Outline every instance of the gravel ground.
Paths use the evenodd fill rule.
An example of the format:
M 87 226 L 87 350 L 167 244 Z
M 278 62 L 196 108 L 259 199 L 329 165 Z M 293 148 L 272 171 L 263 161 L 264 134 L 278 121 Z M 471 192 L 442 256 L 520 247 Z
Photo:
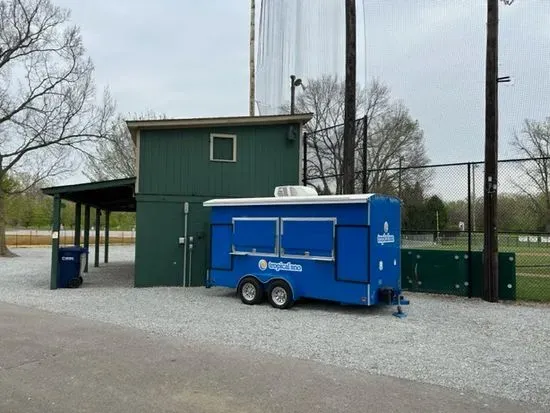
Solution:
M 76 290 L 49 290 L 49 249 L 15 249 L 21 258 L 0 260 L 0 301 L 132 327 L 164 335 L 181 336 L 193 341 L 232 345 L 281 355 L 306 359 L 449 387 L 458 390 L 471 390 L 516 400 L 550 406 L 550 306 L 493 304 L 481 300 L 410 294 L 411 305 L 407 307 L 408 317 L 402 320 L 391 316 L 393 308 L 355 308 L 315 302 L 300 303 L 287 311 L 275 310 L 267 304 L 253 307 L 242 305 L 230 289 L 132 288 L 133 276 L 133 248 L 129 247 L 111 247 L 111 263 L 98 269 L 92 268 L 82 287 Z

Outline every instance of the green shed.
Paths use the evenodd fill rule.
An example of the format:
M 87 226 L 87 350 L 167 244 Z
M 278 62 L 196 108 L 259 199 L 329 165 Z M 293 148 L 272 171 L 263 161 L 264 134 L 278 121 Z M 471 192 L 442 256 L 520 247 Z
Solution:
M 135 287 L 162 286 L 204 286 L 208 265 L 209 227 L 208 210 L 202 207 L 203 201 L 219 197 L 239 197 L 272 196 L 275 186 L 300 184 L 302 179 L 303 125 L 311 119 L 311 114 L 292 115 L 126 121 L 136 146 L 137 172 L 135 191 L 136 207 Z

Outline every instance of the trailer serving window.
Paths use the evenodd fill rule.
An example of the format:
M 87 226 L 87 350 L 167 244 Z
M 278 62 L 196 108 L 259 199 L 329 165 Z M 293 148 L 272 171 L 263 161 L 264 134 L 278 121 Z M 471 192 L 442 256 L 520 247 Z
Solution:
M 279 243 L 278 218 L 233 218 L 233 253 L 240 254 L 271 256 L 278 256 L 279 252 Z
M 292 258 L 329 260 L 334 260 L 335 256 L 334 251 L 334 245 L 336 218 L 281 218 L 281 257 Z

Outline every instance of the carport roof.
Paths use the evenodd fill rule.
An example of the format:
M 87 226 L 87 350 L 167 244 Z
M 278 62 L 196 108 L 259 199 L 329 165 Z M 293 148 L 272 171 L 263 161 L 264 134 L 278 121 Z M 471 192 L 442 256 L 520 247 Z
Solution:
M 136 209 L 136 203 L 134 193 L 136 177 L 121 179 L 63 186 L 51 187 L 42 189 L 43 193 L 52 196 L 59 195 L 61 199 L 77 203 L 85 204 L 98 209 L 121 212 L 134 212 Z

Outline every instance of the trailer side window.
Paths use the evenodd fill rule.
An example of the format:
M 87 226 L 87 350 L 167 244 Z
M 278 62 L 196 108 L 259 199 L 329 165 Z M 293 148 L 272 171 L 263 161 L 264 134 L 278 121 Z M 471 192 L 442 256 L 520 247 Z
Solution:
M 233 248 L 235 252 L 262 255 L 278 255 L 278 218 L 235 218 L 233 221 Z
M 335 219 L 331 218 L 296 218 L 294 219 L 282 218 L 281 243 L 281 255 L 287 257 L 312 258 L 317 258 L 330 259 L 334 258 L 334 237 Z

